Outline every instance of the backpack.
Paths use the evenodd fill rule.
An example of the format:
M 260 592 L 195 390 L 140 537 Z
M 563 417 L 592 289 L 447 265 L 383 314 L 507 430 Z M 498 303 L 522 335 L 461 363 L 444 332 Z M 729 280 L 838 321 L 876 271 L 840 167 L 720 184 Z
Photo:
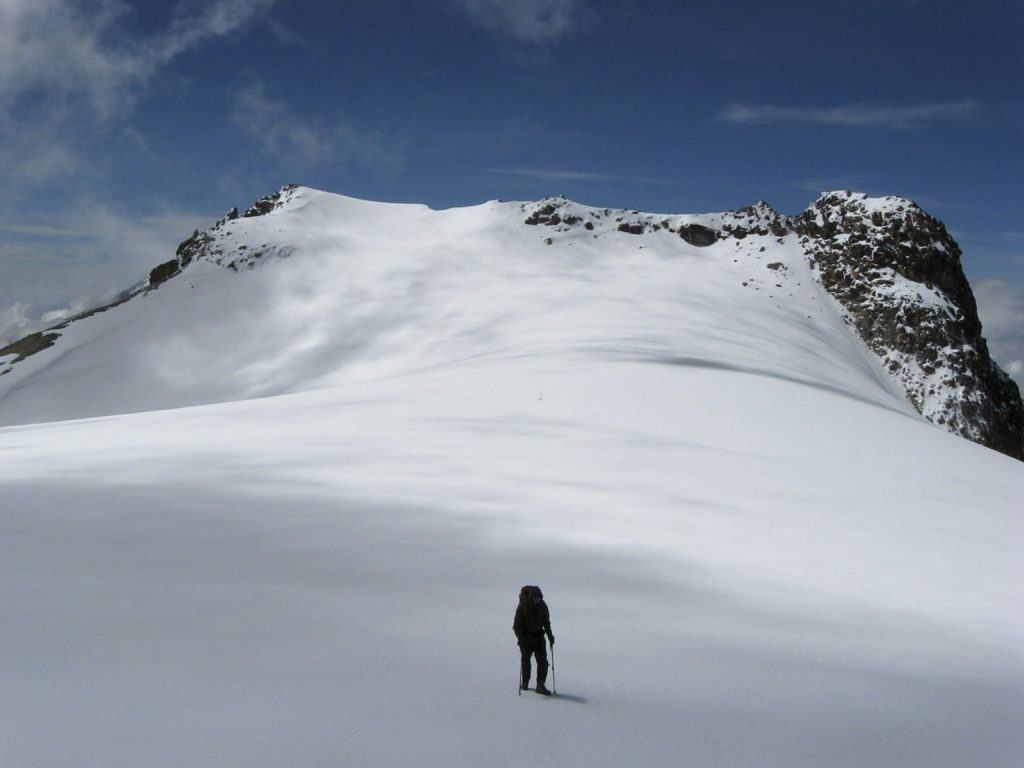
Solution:
M 529 600 L 533 598 L 543 599 L 543 595 L 540 588 L 534 585 L 526 585 L 521 588 L 519 595 L 519 599 L 521 603 Z

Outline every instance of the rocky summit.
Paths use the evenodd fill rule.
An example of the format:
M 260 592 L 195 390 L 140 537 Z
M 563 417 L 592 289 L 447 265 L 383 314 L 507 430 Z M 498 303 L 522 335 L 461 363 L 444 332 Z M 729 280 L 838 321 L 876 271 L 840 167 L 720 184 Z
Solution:
M 824 194 L 805 212 L 791 221 L 824 287 L 839 301 L 858 333 L 905 390 L 909 399 L 925 417 L 959 435 L 1024 460 L 1024 411 L 1018 386 L 990 357 L 971 288 L 962 268 L 960 249 L 943 224 L 912 202 L 898 198 L 871 199 L 862 194 L 846 192 Z
M 615 228 L 635 236 L 664 229 L 697 246 L 708 246 L 721 239 L 774 236 L 781 245 L 787 235 L 796 235 L 810 265 L 823 288 L 838 302 L 846 319 L 924 417 L 954 433 L 1024 461 L 1024 408 L 1018 386 L 990 357 L 971 288 L 962 268 L 960 248 L 940 221 L 927 214 L 916 203 L 899 197 L 871 198 L 861 192 L 826 192 L 798 217 L 780 215 L 764 202 L 716 217 L 714 228 L 636 212 L 615 212 Z M 533 206 L 524 224 L 563 228 L 580 225 L 593 229 L 593 221 L 613 212 L 590 209 L 580 214 L 571 202 L 556 198 Z M 782 268 L 781 262 L 767 265 Z
M 941 223 L 907 199 L 827 192 L 797 217 L 782 215 L 763 202 L 726 213 L 669 215 L 585 206 L 561 197 L 438 211 L 421 206 L 368 203 L 289 184 L 244 210 L 232 209 L 207 232 L 195 232 L 143 282 L 111 303 L 0 349 L 0 425 L 264 396 L 428 369 L 457 360 L 548 349 L 613 351 L 620 357 L 771 375 L 843 391 L 850 375 L 873 377 L 884 397 L 901 397 L 929 421 L 966 438 L 1024 461 L 1024 411 L 1018 386 L 991 360 L 957 245 Z M 117 397 L 66 396 L 57 383 L 62 365 L 76 376 L 87 370 L 101 392 L 121 373 L 136 384 Z M 265 264 L 303 262 L 310 266 L 267 278 L 249 297 L 213 275 L 262 272 Z M 118 349 L 88 358 L 93 341 L 105 333 L 121 334 Z M 132 346 L 174 348 L 176 362 L 128 352 Z M 158 327 L 151 338 L 127 332 L 126 328 Z M 166 299 L 146 309 L 145 298 L 159 295 Z M 315 335 L 309 328 L 322 324 L 331 330 Z M 823 342 L 832 351 L 805 352 Z M 666 279 L 679 289 L 662 295 Z M 303 309 L 275 315 L 281 307 Z

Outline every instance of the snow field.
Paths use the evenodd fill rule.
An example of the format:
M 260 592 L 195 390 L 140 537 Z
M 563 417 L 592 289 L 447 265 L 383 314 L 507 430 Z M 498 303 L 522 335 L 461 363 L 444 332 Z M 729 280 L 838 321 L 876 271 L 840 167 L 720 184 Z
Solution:
M 491 370 L 469 372 L 464 398 L 449 373 L 238 403 L 0 431 L 6 505 L 1 539 L 6 633 L 3 759 L 13 765 L 202 765 L 519 763 L 524 759 L 567 765 L 676 764 L 680 760 L 716 765 L 1011 765 L 1021 745 L 1014 722 L 1022 691 L 1019 618 L 1009 609 L 1020 597 L 1019 522 L 1006 500 L 1022 489 L 1015 463 L 905 416 L 784 381 L 771 386 L 747 374 L 616 364 L 599 373 L 610 391 L 645 394 L 635 379 L 658 382 L 689 402 L 687 381 L 713 377 L 719 393 L 754 383 L 776 408 L 738 406 L 734 417 L 766 431 L 715 429 L 725 411 L 713 396 L 684 433 L 658 419 L 679 403 L 650 395 L 624 413 L 599 394 L 582 394 L 579 375 L 548 372 L 545 400 L 509 400 Z M 557 687 L 587 702 L 515 697 L 516 654 L 510 622 L 519 583 L 541 583 L 553 609 Z M 867 420 L 891 453 L 846 425 Z M 767 427 L 784 425 L 804 439 L 774 439 Z M 833 426 L 813 425 L 825 411 L 846 416 Z M 892 480 L 865 489 L 854 472 Z M 787 412 L 787 391 L 809 414 Z

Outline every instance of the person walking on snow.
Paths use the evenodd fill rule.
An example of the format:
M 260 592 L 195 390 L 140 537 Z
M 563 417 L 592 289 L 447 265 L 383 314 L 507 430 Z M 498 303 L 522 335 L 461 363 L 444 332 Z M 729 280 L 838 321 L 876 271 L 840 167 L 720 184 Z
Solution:
M 537 664 L 537 692 L 544 695 L 551 695 L 545 684 L 549 665 L 544 634 L 553 646 L 555 639 L 551 629 L 549 610 L 539 586 L 523 586 L 520 592 L 519 604 L 516 610 L 513 627 L 521 653 L 521 673 L 520 690 L 528 690 L 531 676 L 531 656 L 535 656 Z

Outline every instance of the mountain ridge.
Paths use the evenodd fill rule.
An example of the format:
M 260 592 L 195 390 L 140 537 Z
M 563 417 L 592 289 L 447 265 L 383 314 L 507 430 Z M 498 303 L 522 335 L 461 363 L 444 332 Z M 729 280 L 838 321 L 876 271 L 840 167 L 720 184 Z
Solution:
M 80 315 L 0 350 L 0 412 L 4 411 L 3 379 L 27 359 L 52 347 L 73 324 L 152 293 L 201 264 L 240 273 L 308 249 L 318 226 L 348 249 L 348 240 L 386 251 L 377 241 L 393 236 L 393 249 L 408 250 L 410 242 L 441 238 L 454 221 L 454 237 L 480 237 L 487 248 L 538 236 L 543 247 L 582 247 L 589 239 L 624 252 L 655 246 L 668 259 L 682 249 L 692 259 L 711 254 L 748 275 L 741 287 L 765 295 L 781 310 L 796 292 L 805 291 L 795 258 L 805 260 L 811 275 L 834 301 L 838 313 L 917 412 L 950 431 L 1020 459 L 1024 459 L 1024 422 L 1019 390 L 988 354 L 970 287 L 960 265 L 960 250 L 942 224 L 908 200 L 896 197 L 874 198 L 854 192 L 826 192 L 797 217 L 780 214 L 763 201 L 731 212 L 703 214 L 659 214 L 582 205 L 559 196 L 526 203 L 495 201 L 472 207 L 433 211 L 425 206 L 373 203 L 287 184 L 278 191 L 259 199 L 242 214 L 234 208 L 205 232 L 197 232 L 180 244 L 174 258 L 152 269 L 147 280 L 126 292 L 116 302 Z M 288 227 L 281 216 L 308 217 L 308 223 Z M 586 269 L 570 259 L 568 269 Z

